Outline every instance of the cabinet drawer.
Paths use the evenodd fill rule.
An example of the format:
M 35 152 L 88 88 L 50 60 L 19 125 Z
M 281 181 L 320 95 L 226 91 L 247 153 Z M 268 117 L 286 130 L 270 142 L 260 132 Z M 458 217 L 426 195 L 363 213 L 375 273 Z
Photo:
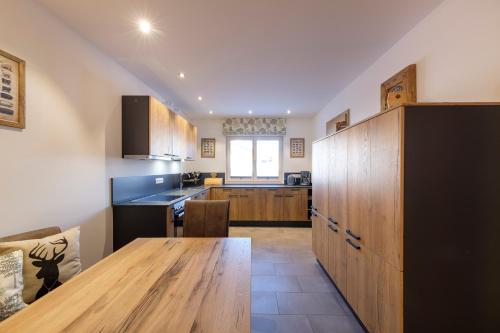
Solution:
M 309 191 L 305 188 L 286 188 L 284 189 L 283 190 L 283 194 L 292 195 L 302 195 L 307 196 L 307 191 Z

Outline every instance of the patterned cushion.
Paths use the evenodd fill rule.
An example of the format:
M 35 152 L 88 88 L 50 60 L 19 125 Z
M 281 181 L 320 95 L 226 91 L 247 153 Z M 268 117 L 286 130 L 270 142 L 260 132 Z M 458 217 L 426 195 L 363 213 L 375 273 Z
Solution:
M 19 249 L 23 251 L 24 260 L 23 261 L 24 267 L 23 271 L 24 285 L 23 298 L 25 303 L 30 303 L 46 294 L 74 276 L 81 272 L 81 267 L 79 241 L 80 229 L 77 227 L 58 234 L 39 239 L 9 242 L 0 243 L 0 254 L 11 252 Z
M 0 256 L 0 321 L 4 320 L 26 306 L 26 305 L 23 301 L 22 295 L 23 289 L 23 253 L 20 249 L 19 250 Z

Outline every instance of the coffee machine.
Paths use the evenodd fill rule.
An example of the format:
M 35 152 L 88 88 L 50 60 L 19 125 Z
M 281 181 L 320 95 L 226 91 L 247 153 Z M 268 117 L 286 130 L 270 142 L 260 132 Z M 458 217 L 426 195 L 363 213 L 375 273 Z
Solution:
M 300 184 L 303 185 L 307 186 L 311 185 L 311 172 L 309 171 L 301 171 L 300 174 L 301 180 Z

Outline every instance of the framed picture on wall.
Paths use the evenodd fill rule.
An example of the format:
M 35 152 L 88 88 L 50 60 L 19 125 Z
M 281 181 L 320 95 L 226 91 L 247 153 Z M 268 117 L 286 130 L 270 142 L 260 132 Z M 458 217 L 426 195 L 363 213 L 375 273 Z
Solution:
M 293 158 L 304 158 L 305 154 L 305 139 L 303 138 L 291 138 L 290 141 L 290 157 Z
M 23 129 L 25 126 L 25 62 L 22 60 L 0 49 L 0 125 Z
M 215 138 L 202 138 L 201 141 L 201 157 L 204 158 L 215 158 L 215 142 L 216 144 Z

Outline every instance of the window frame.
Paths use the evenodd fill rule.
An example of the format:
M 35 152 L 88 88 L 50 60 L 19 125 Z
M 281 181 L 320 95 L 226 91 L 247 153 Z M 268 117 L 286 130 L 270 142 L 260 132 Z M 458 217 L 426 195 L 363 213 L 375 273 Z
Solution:
M 243 183 L 282 184 L 284 180 L 283 167 L 283 155 L 284 151 L 283 140 L 283 136 L 251 136 L 234 135 L 230 136 L 226 136 L 226 169 L 225 182 L 234 184 Z M 231 140 L 236 140 L 239 139 L 246 139 L 252 141 L 252 177 L 231 177 L 230 160 L 230 144 Z M 278 140 L 279 144 L 279 173 L 277 177 L 267 177 L 257 176 L 257 140 Z

